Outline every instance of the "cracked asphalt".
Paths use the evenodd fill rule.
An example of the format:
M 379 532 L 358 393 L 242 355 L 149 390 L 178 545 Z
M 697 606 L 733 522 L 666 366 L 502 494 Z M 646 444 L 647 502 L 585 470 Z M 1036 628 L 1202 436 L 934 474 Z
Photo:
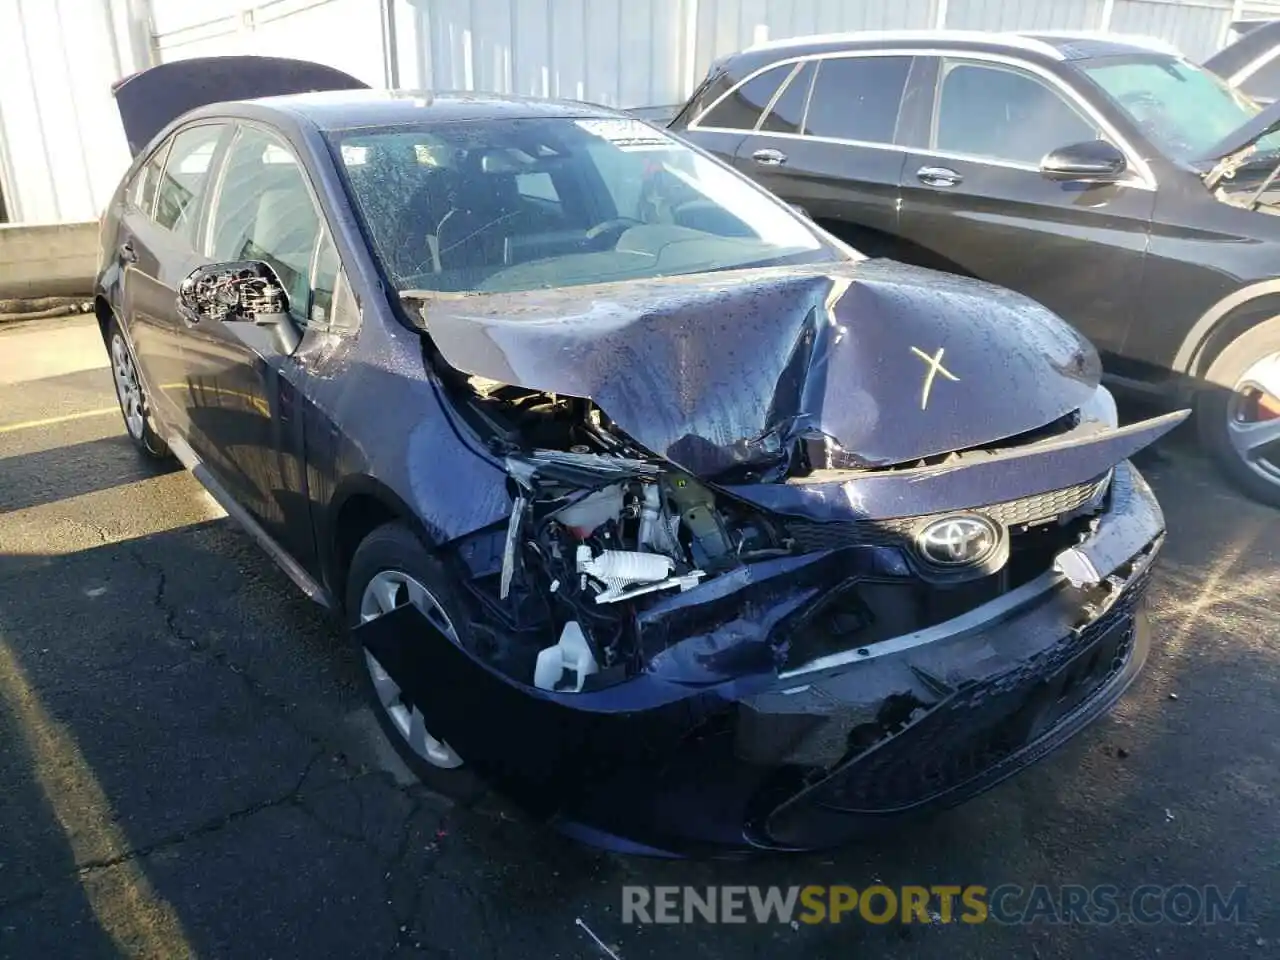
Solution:
M 125 437 L 91 327 L 77 320 L 84 363 L 68 362 L 64 320 L 0 334 L 0 461 L 0 957 L 607 958 L 576 921 L 580 919 L 621 958 L 840 958 L 861 955 L 934 958 L 1280 957 L 1280 746 L 1279 513 L 1236 497 L 1186 441 L 1174 439 L 1141 460 L 1168 513 L 1170 535 L 1151 594 L 1154 651 L 1145 672 L 1116 710 L 1049 759 L 982 797 L 925 823 L 834 854 L 736 863 L 667 863 L 604 855 L 561 839 L 491 798 L 456 807 L 411 782 L 381 739 L 358 693 L 356 663 L 340 632 L 182 472 L 148 467 Z M 838 925 L 625 925 L 621 920 L 621 885 L 849 884 L 860 888 L 877 881 L 887 884 L 1114 884 L 1124 892 L 1143 884 L 1246 885 L 1243 922 L 1214 924 L 876 925 L 849 919 Z M 57 338 L 58 364 L 14 362 Z

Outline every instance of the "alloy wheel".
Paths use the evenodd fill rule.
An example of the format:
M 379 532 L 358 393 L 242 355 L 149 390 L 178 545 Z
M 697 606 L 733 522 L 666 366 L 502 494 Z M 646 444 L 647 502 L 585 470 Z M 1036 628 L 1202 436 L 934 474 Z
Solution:
M 1248 367 L 1235 386 L 1227 409 L 1227 436 L 1238 457 L 1249 469 L 1270 483 L 1280 485 L 1280 352 L 1259 359 Z
M 423 715 L 419 707 L 408 700 L 400 687 L 372 654 L 365 650 L 365 663 L 380 704 L 412 751 L 425 762 L 444 769 L 455 769 L 463 764 L 462 758 L 445 743 L 433 737 L 426 729 Z M 360 605 L 360 621 L 366 623 L 389 612 L 409 602 L 434 626 L 453 641 L 457 640 L 456 632 L 446 613 L 429 590 L 409 574 L 396 570 L 383 570 L 374 576 L 365 587 Z
M 145 416 L 142 390 L 132 353 L 120 332 L 116 331 L 112 334 L 111 345 L 111 354 L 113 374 L 117 393 L 128 431 L 135 440 L 140 440 L 144 437 L 145 423 Z

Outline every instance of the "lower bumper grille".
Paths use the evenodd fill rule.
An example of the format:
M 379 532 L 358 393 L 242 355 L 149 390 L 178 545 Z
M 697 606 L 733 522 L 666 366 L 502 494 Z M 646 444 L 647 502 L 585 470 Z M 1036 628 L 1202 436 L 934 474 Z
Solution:
M 904 811 L 957 791 L 1029 746 L 1066 721 L 1124 668 L 1134 645 L 1134 613 L 1148 582 L 1149 568 L 1138 576 L 1109 610 L 1077 635 L 999 677 L 963 687 L 899 734 L 874 746 L 810 795 L 812 801 L 839 812 L 879 814 Z

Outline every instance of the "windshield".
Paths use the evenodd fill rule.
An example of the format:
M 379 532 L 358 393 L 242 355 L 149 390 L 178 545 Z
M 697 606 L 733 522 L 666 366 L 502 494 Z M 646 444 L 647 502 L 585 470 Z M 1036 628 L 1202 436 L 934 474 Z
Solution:
M 377 253 L 397 289 L 457 292 L 504 292 L 841 258 L 801 217 L 751 183 L 657 129 L 631 119 L 537 119 L 449 122 L 430 125 L 347 132 L 333 137 L 351 190 Z
M 1153 142 L 1176 160 L 1189 161 L 1198 158 L 1262 109 L 1256 102 L 1230 87 L 1215 74 L 1180 59 L 1147 57 L 1143 58 L 1103 58 L 1083 64 L 1084 71 L 1115 100 Z M 1280 150 L 1280 136 L 1273 134 L 1257 142 L 1258 154 Z

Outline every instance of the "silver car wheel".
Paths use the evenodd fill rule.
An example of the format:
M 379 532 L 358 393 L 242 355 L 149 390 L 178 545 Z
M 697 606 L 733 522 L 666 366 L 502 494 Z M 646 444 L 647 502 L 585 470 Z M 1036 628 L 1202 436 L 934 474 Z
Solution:
M 428 763 L 439 768 L 452 769 L 462 766 L 463 760 L 445 743 L 435 738 L 426 730 L 423 715 L 419 708 L 406 700 L 401 689 L 374 656 L 365 650 L 365 662 L 380 704 L 414 753 Z M 361 600 L 360 617 L 362 624 L 374 619 L 410 602 L 434 626 L 456 643 L 457 637 L 454 627 L 442 608 L 425 586 L 408 574 L 397 570 L 384 570 L 375 575 L 365 587 Z
M 112 335 L 110 348 L 114 380 L 118 397 L 128 431 L 135 440 L 142 440 L 145 428 L 145 418 L 142 391 L 133 356 L 121 333 L 117 331 Z
M 1273 484 L 1280 484 L 1280 354 L 1272 354 L 1258 360 L 1247 369 L 1236 384 L 1228 405 L 1227 430 L 1229 440 L 1238 457 L 1252 471 Z

